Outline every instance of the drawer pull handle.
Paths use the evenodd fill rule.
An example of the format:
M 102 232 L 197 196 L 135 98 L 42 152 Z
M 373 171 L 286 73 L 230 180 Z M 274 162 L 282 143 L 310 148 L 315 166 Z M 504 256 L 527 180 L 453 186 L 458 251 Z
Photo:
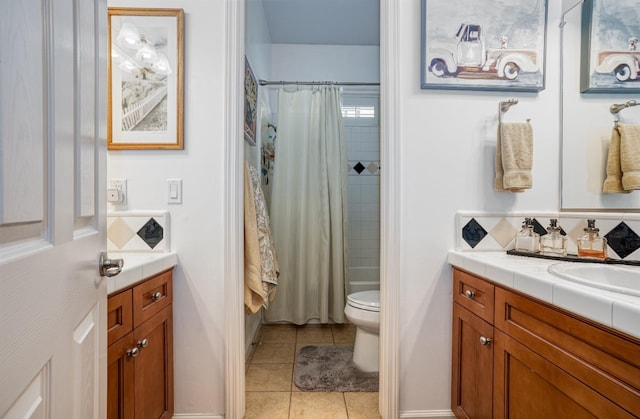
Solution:
M 156 292 L 151 295 L 151 299 L 152 301 L 156 301 L 162 298 L 162 293 L 158 291 L 159 292 Z
M 139 354 L 139 349 L 136 347 L 133 348 L 128 350 L 127 351 L 127 355 L 132 358 L 138 356 Z
M 138 349 L 139 348 L 145 348 L 147 347 L 149 343 L 148 339 L 145 338 L 137 342 Z
M 475 297 L 476 293 L 474 291 L 470 290 L 466 290 L 464 294 L 465 294 L 465 296 L 471 299 L 473 299 Z
M 491 343 L 491 339 L 483 336 L 481 337 L 480 338 L 480 343 L 485 346 L 490 344 Z

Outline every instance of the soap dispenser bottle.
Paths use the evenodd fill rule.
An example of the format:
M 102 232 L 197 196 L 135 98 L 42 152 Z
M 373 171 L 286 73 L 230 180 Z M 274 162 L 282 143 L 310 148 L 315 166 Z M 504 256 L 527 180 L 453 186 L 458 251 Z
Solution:
M 557 223 L 558 219 L 550 219 L 550 224 L 547 228 L 547 234 L 540 238 L 541 248 L 541 252 L 543 255 L 560 256 L 567 256 L 566 245 L 566 237 L 561 235 L 561 227 Z
M 533 253 L 538 253 L 540 250 L 540 237 L 538 233 L 534 232 L 534 227 L 531 218 L 525 218 L 522 227 L 521 231 L 517 233 L 515 240 L 515 250 L 520 252 Z
M 607 239 L 599 236 L 599 229 L 595 227 L 595 219 L 587 219 L 587 226 L 584 230 L 585 234 L 579 238 L 577 243 L 578 247 L 578 257 L 590 258 L 605 259 L 607 255 Z

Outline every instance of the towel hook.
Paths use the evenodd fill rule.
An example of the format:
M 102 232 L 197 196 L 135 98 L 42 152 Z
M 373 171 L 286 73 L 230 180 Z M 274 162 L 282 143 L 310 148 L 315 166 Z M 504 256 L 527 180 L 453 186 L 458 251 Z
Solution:
M 502 123 L 502 114 L 503 112 L 507 112 L 510 108 L 518 103 L 518 99 L 510 99 L 506 101 L 500 101 L 498 107 L 498 119 L 499 123 Z

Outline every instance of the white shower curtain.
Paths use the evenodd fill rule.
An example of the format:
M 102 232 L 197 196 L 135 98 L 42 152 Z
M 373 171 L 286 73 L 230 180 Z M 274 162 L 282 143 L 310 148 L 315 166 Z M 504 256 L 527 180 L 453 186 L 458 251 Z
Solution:
M 280 267 L 278 294 L 265 313 L 265 319 L 270 322 L 281 321 L 303 324 L 312 319 L 325 323 L 331 320 L 338 323 L 344 322 L 344 310 L 346 298 L 346 284 L 347 172 L 346 147 L 340 105 L 340 89 L 335 87 L 323 87 L 289 92 L 281 89 L 279 93 L 279 105 L 278 132 L 271 204 L 271 218 L 274 240 Z

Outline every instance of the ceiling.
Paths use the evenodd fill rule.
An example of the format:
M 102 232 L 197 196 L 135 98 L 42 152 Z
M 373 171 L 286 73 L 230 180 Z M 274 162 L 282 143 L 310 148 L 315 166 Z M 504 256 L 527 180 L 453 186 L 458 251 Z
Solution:
M 352 45 L 379 45 L 379 0 L 262 0 L 272 43 L 295 44 Z

